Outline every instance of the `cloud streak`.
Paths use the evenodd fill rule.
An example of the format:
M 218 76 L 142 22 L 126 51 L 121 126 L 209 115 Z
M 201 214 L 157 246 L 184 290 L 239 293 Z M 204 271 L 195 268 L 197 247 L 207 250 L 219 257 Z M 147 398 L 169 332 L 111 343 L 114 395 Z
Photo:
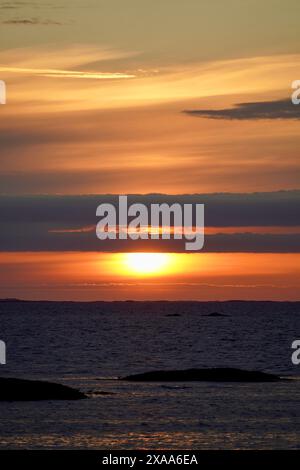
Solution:
M 123 59 L 134 55 L 136 53 L 120 51 L 112 49 L 92 46 L 75 45 L 66 47 L 59 51 L 49 48 L 42 47 L 34 49 L 28 48 L 22 48 L 7 52 L 0 52 L 0 72 L 8 77 L 19 76 L 21 80 L 20 84 L 22 85 L 24 76 L 55 78 L 88 79 L 101 80 L 110 79 L 123 79 L 134 78 L 135 74 L 119 71 L 106 71 L 101 70 L 103 62 Z M 87 70 L 92 68 L 94 70 Z
M 116 73 L 104 72 L 101 73 L 97 72 L 76 71 L 53 69 L 45 69 L 29 68 L 7 67 L 0 67 L 0 71 L 4 72 L 13 73 L 17 73 L 48 77 L 53 78 L 91 79 L 122 79 L 135 78 L 134 74 L 121 73 L 117 72 Z
M 30 26 L 39 25 L 46 26 L 51 25 L 55 26 L 55 25 L 59 26 L 63 25 L 63 23 L 56 21 L 47 19 L 31 18 L 25 18 L 21 19 L 15 18 L 14 19 L 10 19 L 3 21 L 2 20 L 2 24 L 7 25 L 21 25 Z
M 192 116 L 213 119 L 238 120 L 286 119 L 300 119 L 300 107 L 293 104 L 290 99 L 283 99 L 281 100 L 258 102 L 238 103 L 234 108 L 218 109 L 220 110 L 212 109 L 207 109 L 185 110 L 184 113 Z

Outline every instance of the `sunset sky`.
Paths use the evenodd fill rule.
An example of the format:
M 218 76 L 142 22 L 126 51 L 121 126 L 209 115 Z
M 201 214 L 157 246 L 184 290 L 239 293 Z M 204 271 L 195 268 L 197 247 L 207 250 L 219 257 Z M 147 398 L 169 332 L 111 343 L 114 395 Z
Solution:
M 300 78 L 299 0 L 185 0 L 165 0 L 154 2 L 146 0 L 40 0 L 36 1 L 0 1 L 0 77 L 7 85 L 7 104 L 0 107 L 0 226 L 0 296 L 33 299 L 115 300 L 120 299 L 282 299 L 299 300 L 300 268 L 300 193 L 299 189 L 300 107 L 291 104 L 292 82 Z M 108 194 L 145 194 L 173 195 L 183 202 L 187 196 L 206 204 L 206 242 L 204 252 L 188 254 L 175 244 L 145 246 L 112 244 L 104 248 L 95 236 L 96 208 Z M 161 254 L 141 257 L 132 253 L 151 250 Z

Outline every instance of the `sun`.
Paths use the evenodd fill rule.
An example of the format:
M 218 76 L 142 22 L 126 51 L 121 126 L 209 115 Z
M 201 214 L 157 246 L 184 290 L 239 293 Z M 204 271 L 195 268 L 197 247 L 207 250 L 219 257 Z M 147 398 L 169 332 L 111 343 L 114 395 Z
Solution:
M 123 258 L 124 264 L 124 269 L 128 274 L 139 275 L 159 275 L 167 273 L 170 269 L 171 259 L 170 255 L 167 253 L 126 253 Z

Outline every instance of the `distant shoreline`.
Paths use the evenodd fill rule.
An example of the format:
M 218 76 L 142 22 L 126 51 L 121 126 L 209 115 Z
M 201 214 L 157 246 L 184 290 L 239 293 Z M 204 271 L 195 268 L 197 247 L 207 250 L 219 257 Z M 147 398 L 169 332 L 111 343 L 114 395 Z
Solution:
M 240 299 L 236 300 L 232 299 L 224 300 L 196 300 L 192 299 L 188 300 L 165 300 L 167 299 L 155 300 L 148 299 L 142 300 L 135 300 L 131 299 L 119 300 L 63 300 L 37 299 L 29 299 L 7 298 L 0 298 L 0 303 L 82 303 L 87 304 L 104 303 L 108 304 L 117 303 L 140 303 L 138 304 L 147 303 L 173 303 L 182 304 L 186 303 L 205 304 L 209 304 L 242 303 L 263 303 L 284 304 L 288 303 L 293 304 L 300 304 L 300 300 L 279 300 L 281 301 L 273 300 L 258 300 L 260 299 L 252 300 L 246 300 Z

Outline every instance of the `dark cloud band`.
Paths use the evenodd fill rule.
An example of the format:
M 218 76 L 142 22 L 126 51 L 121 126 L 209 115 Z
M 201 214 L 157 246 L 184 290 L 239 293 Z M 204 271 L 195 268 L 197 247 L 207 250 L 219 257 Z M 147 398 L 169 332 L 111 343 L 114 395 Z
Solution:
M 184 240 L 154 240 L 132 241 L 112 240 L 103 242 L 97 239 L 95 230 L 85 229 L 97 225 L 96 209 L 99 204 L 106 202 L 118 205 L 118 195 L 80 195 L 78 196 L 0 196 L 0 251 L 113 251 L 154 250 L 179 252 L 184 251 Z M 143 203 L 149 208 L 151 203 L 205 204 L 205 226 L 218 227 L 218 234 L 206 235 L 204 251 L 219 252 L 300 252 L 300 235 L 291 233 L 274 234 L 238 233 L 224 234 L 221 227 L 245 227 L 245 233 L 248 227 L 295 227 L 299 225 L 300 202 L 300 191 L 281 191 L 270 193 L 232 194 L 166 195 L 132 195 L 128 197 L 128 204 Z
M 270 119 L 300 119 L 300 106 L 297 106 L 292 103 L 291 99 L 287 100 L 283 100 L 260 102 L 239 103 L 233 108 L 214 110 L 205 109 L 187 110 L 183 112 L 191 116 L 213 119 L 238 120 L 247 120 Z

